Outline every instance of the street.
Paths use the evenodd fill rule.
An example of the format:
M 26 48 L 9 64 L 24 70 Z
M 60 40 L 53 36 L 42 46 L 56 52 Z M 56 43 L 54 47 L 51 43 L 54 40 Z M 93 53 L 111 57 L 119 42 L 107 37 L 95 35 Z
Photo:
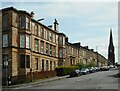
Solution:
M 118 70 L 110 70 L 108 71 L 103 71 L 90 74 L 77 77 L 69 78 L 67 78 L 63 79 L 50 82 L 44 83 L 41 84 L 35 87 L 27 88 L 28 89 L 118 89 L 118 78 L 114 75 L 118 73 Z

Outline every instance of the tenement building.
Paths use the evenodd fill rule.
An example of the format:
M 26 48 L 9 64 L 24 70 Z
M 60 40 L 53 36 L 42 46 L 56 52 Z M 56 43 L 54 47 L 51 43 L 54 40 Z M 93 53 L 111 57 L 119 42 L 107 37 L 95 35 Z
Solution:
M 2 36 L 3 42 L 2 44 L 3 48 L 2 52 L 3 62 L 3 83 L 5 78 L 11 77 L 12 82 L 13 81 L 19 78 L 19 79 L 24 77 L 27 75 L 33 75 L 34 79 L 36 79 L 43 76 L 43 75 L 47 75 L 51 76 L 55 74 L 54 72 L 54 68 L 57 67 L 58 63 L 58 32 L 57 27 L 58 25 L 57 20 L 55 20 L 54 25 L 54 30 L 50 27 L 48 27 L 33 19 L 33 14 L 29 14 L 29 13 L 25 11 L 17 10 L 15 8 L 11 7 L 10 8 L 6 8 L 2 10 Z M 29 77 L 30 76 L 26 77 L 29 78 Z
M 52 26 L 47 26 L 34 19 L 34 14 L 33 12 L 29 13 L 25 11 L 21 10 L 18 10 L 12 7 L 8 7 L 1 10 L 2 14 L 2 65 L 2 77 L 3 83 L 9 80 L 11 80 L 13 84 L 14 84 L 20 81 L 37 79 L 54 76 L 56 75 L 55 68 L 55 67 L 62 66 L 73 66 L 79 63 L 87 64 L 91 62 L 95 63 L 96 65 L 101 66 L 107 65 L 107 59 L 92 49 L 88 49 L 88 46 L 84 47 L 81 46 L 80 43 L 71 43 L 68 41 L 68 37 L 63 33 L 59 33 L 58 28 L 58 22 L 55 18 L 54 24 L 54 28 L 50 27 Z

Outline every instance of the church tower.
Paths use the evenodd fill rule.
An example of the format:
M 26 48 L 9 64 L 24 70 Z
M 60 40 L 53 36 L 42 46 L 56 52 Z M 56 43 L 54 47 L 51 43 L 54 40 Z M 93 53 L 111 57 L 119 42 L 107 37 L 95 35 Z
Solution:
M 109 41 L 108 54 L 108 65 L 115 65 L 115 58 L 114 49 L 113 40 L 112 33 L 112 29 L 110 29 L 110 37 Z

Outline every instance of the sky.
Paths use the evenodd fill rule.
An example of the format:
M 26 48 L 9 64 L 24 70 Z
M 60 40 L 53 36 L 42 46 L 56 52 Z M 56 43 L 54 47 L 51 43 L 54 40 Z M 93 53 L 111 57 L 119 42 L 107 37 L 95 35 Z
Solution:
M 29 2 L 9 2 L 5 1 L 7 2 L 2 2 L 2 8 L 4 8 L 12 6 L 18 9 L 24 10 L 30 13 L 32 10 L 35 14 L 33 18 L 37 20 L 41 18 L 45 18 L 43 19 L 45 20 L 40 22 L 46 25 L 46 26 L 51 25 L 53 25 L 54 21 L 54 19 L 57 19 L 59 23 L 59 32 L 63 32 L 65 34 L 69 37 L 69 42 L 73 43 L 77 42 L 81 42 L 81 45 L 84 46 L 89 46 L 89 49 L 94 49 L 95 52 L 96 50 L 101 54 L 107 58 L 108 58 L 108 49 L 109 41 L 110 29 L 112 29 L 113 37 L 113 43 L 115 47 L 115 57 L 116 63 L 118 60 L 118 2 L 33 2 L 35 1 Z

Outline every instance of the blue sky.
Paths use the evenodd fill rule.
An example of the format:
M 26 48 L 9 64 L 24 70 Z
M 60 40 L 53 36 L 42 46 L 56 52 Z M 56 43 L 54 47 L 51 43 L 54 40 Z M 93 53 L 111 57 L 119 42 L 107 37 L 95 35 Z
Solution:
M 14 8 L 25 10 L 29 12 L 34 11 L 35 15 L 34 17 L 36 20 L 40 18 L 44 18 L 45 20 L 41 22 L 47 26 L 53 24 L 55 18 L 58 20 L 59 24 L 59 32 L 63 32 L 64 33 L 69 37 L 69 41 L 73 43 L 76 42 L 81 42 L 81 45 L 84 46 L 88 45 L 90 49 L 94 49 L 96 52 L 96 48 L 97 46 L 97 51 L 103 55 L 107 58 L 108 52 L 109 36 L 110 28 L 112 28 L 114 45 L 115 47 L 115 56 L 117 62 L 118 56 L 118 14 L 118 3 L 116 2 L 66 2 L 25 2 L 5 2 L 3 3 L 2 4 L 2 8 L 8 7 L 11 6 L 16 7 Z

